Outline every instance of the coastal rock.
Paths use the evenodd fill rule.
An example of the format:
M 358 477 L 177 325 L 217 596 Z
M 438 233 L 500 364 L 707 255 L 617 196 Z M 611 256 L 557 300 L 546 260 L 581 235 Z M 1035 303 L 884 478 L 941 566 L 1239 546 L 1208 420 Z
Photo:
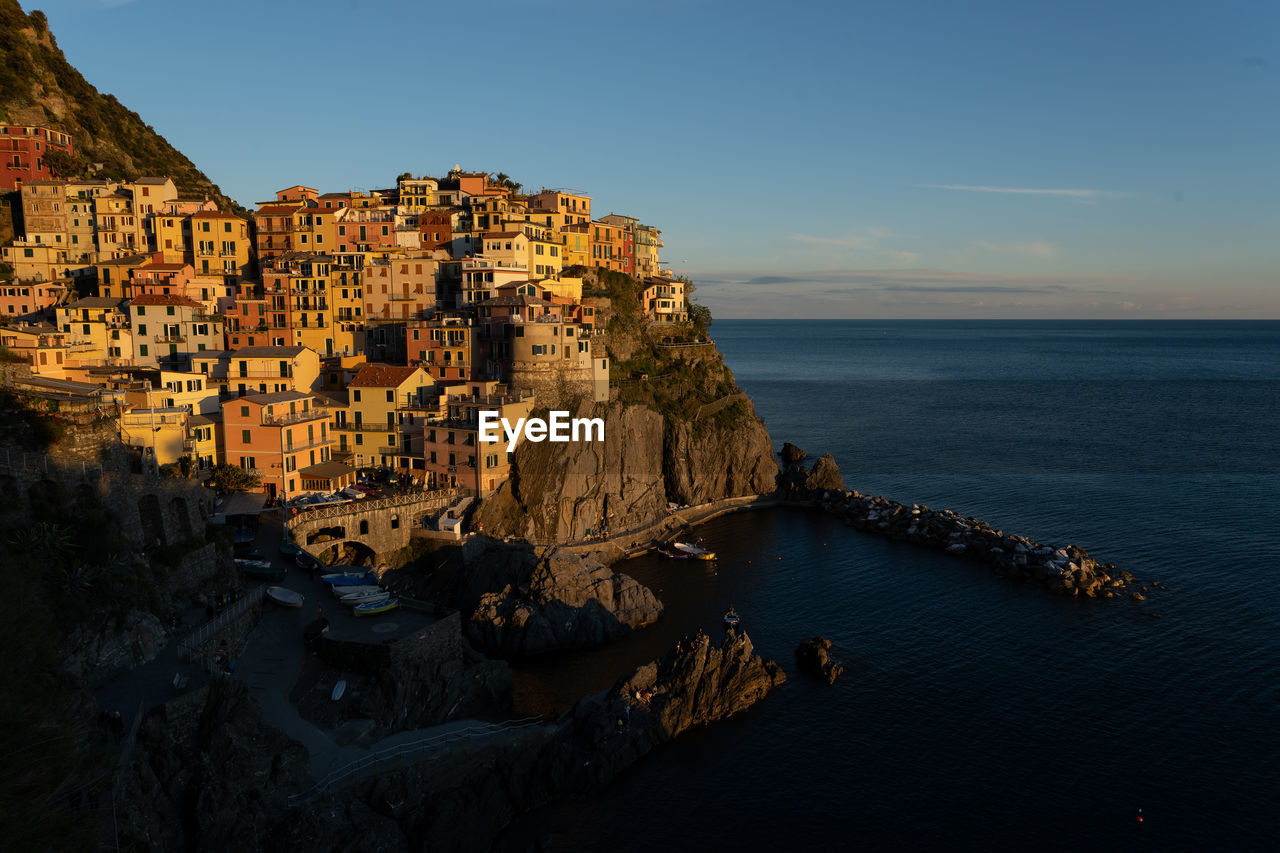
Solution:
M 499 833 L 517 815 L 562 796 L 595 792 L 655 748 L 695 726 L 708 724 L 747 710 L 786 679 L 777 664 L 758 657 L 745 634 L 716 646 L 705 640 L 646 664 L 605 692 L 582 699 L 549 725 L 539 726 L 470 747 L 465 756 L 453 751 L 365 780 L 339 794 L 322 797 L 294 811 L 279 823 L 278 847 L 283 850 L 338 849 L 351 850 L 490 849 Z
M 785 466 L 792 466 L 803 462 L 807 457 L 807 453 L 789 442 L 785 442 L 779 454 L 781 457 Z
M 824 637 L 818 636 L 802 641 L 795 650 L 796 663 L 799 669 L 831 684 L 843 673 L 845 668 L 843 663 L 830 657 L 831 641 Z
M 629 576 L 614 572 L 594 557 L 555 552 L 536 563 L 526 577 L 507 583 L 500 590 L 483 593 L 471 614 L 466 633 L 482 648 L 505 656 L 533 656 L 556 650 L 599 646 L 659 619 L 664 609 L 652 592 Z
M 774 490 L 779 468 L 773 457 L 771 440 L 763 424 L 756 416 L 753 405 L 746 400 L 747 417 L 734 426 L 725 426 L 713 421 L 683 421 L 670 425 L 663 463 L 667 494 L 677 504 L 698 505 L 725 498 L 767 493 Z
M 823 454 L 814 464 L 805 481 L 805 488 L 811 491 L 843 491 L 845 487 L 844 481 L 834 458 L 831 454 Z

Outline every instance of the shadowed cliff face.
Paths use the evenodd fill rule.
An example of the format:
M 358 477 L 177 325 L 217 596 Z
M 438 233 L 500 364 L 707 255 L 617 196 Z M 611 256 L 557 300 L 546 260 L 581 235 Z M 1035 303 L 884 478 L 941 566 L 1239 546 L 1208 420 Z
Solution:
M 712 723 L 747 710 L 786 679 L 778 665 L 757 655 L 748 637 L 726 637 L 721 644 L 699 643 L 644 666 L 607 691 L 583 699 L 548 726 L 540 726 L 477 746 L 466 763 L 449 754 L 379 776 L 298 809 L 278 826 L 277 849 L 410 850 L 428 849 L 491 850 L 504 827 L 516 816 L 560 797 L 596 791 L 655 748 L 693 727 Z

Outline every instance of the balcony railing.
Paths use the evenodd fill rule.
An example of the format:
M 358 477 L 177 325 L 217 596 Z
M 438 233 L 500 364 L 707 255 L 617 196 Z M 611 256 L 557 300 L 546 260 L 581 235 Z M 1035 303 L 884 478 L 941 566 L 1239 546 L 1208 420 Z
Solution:
M 309 409 L 295 412 L 270 415 L 264 413 L 262 423 L 266 425 L 287 425 L 322 419 L 330 418 L 330 409 L 326 407 L 314 407 Z
M 393 456 L 407 455 L 408 451 L 406 448 L 394 446 L 378 446 L 377 451 L 380 455 Z
M 285 445 L 284 453 L 296 453 L 327 446 L 332 442 L 327 437 L 323 437 L 304 444 Z
M 154 336 L 155 343 L 183 343 L 187 340 L 185 335 L 177 334 L 179 335 L 158 335 Z

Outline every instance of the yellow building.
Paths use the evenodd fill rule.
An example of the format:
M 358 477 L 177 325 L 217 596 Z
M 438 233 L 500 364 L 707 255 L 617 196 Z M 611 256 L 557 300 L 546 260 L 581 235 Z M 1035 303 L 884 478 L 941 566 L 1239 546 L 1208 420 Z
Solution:
M 105 297 L 86 297 L 55 309 L 57 328 L 70 336 L 76 343 L 87 344 L 88 348 L 79 354 L 75 361 L 82 366 L 133 364 L 133 338 L 123 300 Z
M 230 351 L 200 353 L 192 356 L 192 370 L 205 376 L 220 389 L 223 400 L 242 396 L 289 391 L 310 392 L 320 386 L 320 360 L 317 353 L 305 347 L 293 346 L 254 346 Z
M 14 240 L 10 245 L 4 246 L 2 254 L 4 261 L 14 270 L 13 277 L 18 280 L 48 282 L 60 281 L 71 272 L 71 265 L 67 249 L 64 244 L 29 241 L 30 240 Z
M 186 259 L 191 263 L 197 275 L 217 275 L 238 280 L 253 275 L 251 263 L 251 244 L 247 220 L 228 212 L 214 211 L 200 211 L 189 216 L 190 237 L 192 256 Z
M 590 266 L 592 256 L 591 229 L 589 225 L 571 225 L 566 227 L 560 232 L 562 241 L 564 266 Z
M 170 408 L 143 405 L 130 408 L 121 414 L 117 422 L 121 442 L 141 450 L 145 466 L 164 466 L 178 462 L 186 454 L 187 426 L 190 415 L 186 408 Z
M 347 406 L 335 410 L 333 429 L 338 438 L 337 454 L 351 454 L 352 463 L 358 467 L 383 466 L 406 470 L 410 468 L 411 443 L 406 445 L 406 437 L 421 433 L 425 412 L 438 408 L 434 379 L 419 367 L 405 367 L 382 364 L 364 364 L 347 385 Z

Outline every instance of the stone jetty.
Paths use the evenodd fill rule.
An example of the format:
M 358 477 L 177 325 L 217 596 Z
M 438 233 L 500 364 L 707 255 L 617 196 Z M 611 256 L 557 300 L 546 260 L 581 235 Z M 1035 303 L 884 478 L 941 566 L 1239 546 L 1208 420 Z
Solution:
M 1132 574 L 1117 570 L 1114 564 L 1099 562 L 1075 544 L 1061 547 L 1040 543 L 1028 537 L 1004 532 L 979 519 L 918 504 L 905 504 L 883 497 L 865 495 L 855 490 L 826 492 L 819 500 L 824 510 L 839 517 L 855 529 L 940 550 L 953 556 L 987 564 L 1001 576 L 1037 582 L 1061 594 L 1095 598 L 1114 598 L 1135 580 Z

